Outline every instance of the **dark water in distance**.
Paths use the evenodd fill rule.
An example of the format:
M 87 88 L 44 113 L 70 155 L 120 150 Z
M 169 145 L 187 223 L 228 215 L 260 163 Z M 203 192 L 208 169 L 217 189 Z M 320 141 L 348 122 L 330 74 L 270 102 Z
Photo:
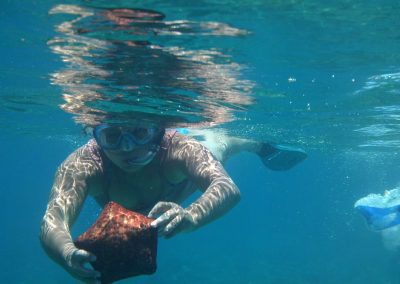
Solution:
M 400 4 L 396 1 L 337 1 L 331 4 L 320 1 L 211 1 L 149 1 L 143 2 L 121 1 L 1 1 L 0 6 L 1 40 L 0 95 L 0 138 L 2 213 L 0 277 L 4 283 L 75 283 L 68 275 L 46 257 L 38 242 L 38 231 L 56 168 L 69 153 L 88 139 L 74 120 L 87 123 L 112 113 L 107 119 L 128 119 L 130 112 L 163 114 L 171 121 L 197 126 L 215 124 L 235 135 L 299 146 L 307 151 L 309 158 L 291 171 L 279 173 L 266 170 L 256 156 L 244 153 L 231 159 L 225 167 L 242 191 L 242 201 L 226 216 L 194 233 L 181 235 L 171 240 L 160 240 L 158 270 L 155 275 L 127 280 L 122 283 L 400 283 L 398 252 L 385 249 L 379 233 L 370 232 L 353 209 L 355 200 L 371 192 L 382 192 L 398 185 L 399 177 L 398 149 L 399 144 L 400 34 L 398 19 Z M 106 13 L 114 8 L 150 9 L 164 14 L 165 18 L 127 24 L 128 15 Z M 96 217 L 99 209 L 89 200 L 74 230 L 75 235 L 87 228 Z M 60 31 L 60 24 L 73 21 L 82 14 L 87 16 Z

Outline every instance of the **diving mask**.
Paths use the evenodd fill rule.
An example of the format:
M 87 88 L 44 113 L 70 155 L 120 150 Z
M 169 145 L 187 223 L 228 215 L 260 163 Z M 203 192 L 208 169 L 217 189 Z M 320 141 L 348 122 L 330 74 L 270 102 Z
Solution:
M 138 151 L 139 155 L 133 159 L 130 159 L 130 164 L 135 165 L 143 165 L 147 164 L 152 160 L 159 150 L 162 137 L 163 137 L 165 130 L 154 125 L 148 125 L 124 126 L 104 124 L 100 124 L 94 128 L 93 133 L 95 139 L 99 146 L 105 150 L 118 151 L 131 151 L 142 148 Z

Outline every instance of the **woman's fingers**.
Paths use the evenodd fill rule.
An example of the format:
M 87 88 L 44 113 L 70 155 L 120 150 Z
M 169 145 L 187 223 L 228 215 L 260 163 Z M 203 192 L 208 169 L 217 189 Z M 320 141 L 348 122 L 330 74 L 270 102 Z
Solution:
M 96 261 L 96 256 L 84 250 L 80 249 L 74 252 L 71 259 L 71 265 L 69 269 L 71 269 L 72 273 L 78 278 L 82 280 L 89 281 L 94 281 L 93 283 L 101 276 L 100 272 L 85 266 L 86 263 L 90 263 L 91 262 Z
M 173 236 L 177 233 L 176 229 L 181 223 L 183 219 L 184 215 L 182 214 L 177 214 L 175 218 L 170 222 L 168 224 L 164 229 L 162 233 L 166 238 L 169 238 Z
M 159 229 L 160 234 L 169 237 L 173 236 L 175 230 L 179 225 L 182 221 L 185 214 L 184 209 L 178 205 L 174 203 L 170 202 L 159 202 L 151 211 L 148 216 L 153 218 L 159 216 L 158 218 L 151 223 L 151 226 Z
M 147 216 L 151 218 L 155 218 L 165 212 L 174 207 L 174 204 L 176 207 L 176 204 L 171 202 L 158 202 L 152 209 Z
M 149 214 L 150 218 L 152 216 L 156 216 L 160 215 L 157 219 L 152 222 L 151 225 L 152 227 L 162 229 L 162 227 L 169 223 L 169 222 L 173 220 L 180 211 L 182 208 L 178 205 L 174 203 L 168 202 L 161 202 L 163 203 L 158 203 L 151 211 Z

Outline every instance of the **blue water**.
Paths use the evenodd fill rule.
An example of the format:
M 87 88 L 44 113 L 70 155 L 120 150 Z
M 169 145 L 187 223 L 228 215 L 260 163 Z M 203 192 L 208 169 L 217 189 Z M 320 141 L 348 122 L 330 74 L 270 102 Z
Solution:
M 97 57 L 81 55 L 91 64 L 71 64 L 71 58 L 55 51 L 54 39 L 60 37 L 64 48 L 75 47 L 64 43 L 71 35 L 57 31 L 57 26 L 75 16 L 48 13 L 60 4 L 71 4 L 91 10 L 110 7 L 109 1 L 6 1 L 0 3 L 1 42 L 0 93 L 0 141 L 2 206 L 0 212 L 3 217 L 0 238 L 0 278 L 2 283 L 75 283 L 70 276 L 46 257 L 38 242 L 39 224 L 45 209 L 55 170 L 66 156 L 89 138 L 75 121 L 87 117 L 77 111 L 60 107 L 66 103 L 64 94 L 75 96 L 86 94 L 99 84 L 103 99 L 94 102 L 82 99 L 82 105 L 90 108 L 90 118 L 96 117 L 102 109 L 118 115 L 125 110 L 143 111 L 143 105 L 132 103 L 141 90 L 146 106 L 145 111 L 151 113 L 160 111 L 197 125 L 218 120 L 218 126 L 238 136 L 289 144 L 306 150 L 310 158 L 292 170 L 278 173 L 267 170 L 256 156 L 246 153 L 233 157 L 225 167 L 241 190 L 243 200 L 229 214 L 196 232 L 180 235 L 170 240 L 160 240 L 157 273 L 120 282 L 129 283 L 400 283 L 398 268 L 400 264 L 399 252 L 386 249 L 379 234 L 369 231 L 353 207 L 354 201 L 367 194 L 393 188 L 399 183 L 400 52 L 399 5 L 398 1 L 337 1 L 331 4 L 316 0 L 300 1 L 148 1 L 137 4 L 130 1 L 113 1 L 112 7 L 146 8 L 165 13 L 165 21 L 190 20 L 189 26 L 177 27 L 177 22 L 140 30 L 140 34 L 111 30 L 109 22 L 85 20 L 77 24 L 81 28 L 99 28 L 85 37 L 106 40 L 146 40 L 162 48 L 144 49 L 138 54 L 129 49 L 91 49 Z M 100 211 L 90 199 L 74 228 L 75 236 L 87 228 Z M 200 24 L 209 22 L 222 23 L 237 30 L 229 36 Z M 73 70 L 81 76 L 82 82 L 59 82 L 57 75 Z M 81 74 L 90 66 L 98 66 L 103 71 L 113 71 L 112 77 Z M 111 98 L 122 92 L 131 94 L 116 106 Z M 159 66 L 156 57 L 164 59 Z M 224 71 L 225 81 L 218 77 Z M 139 76 L 140 70 L 148 72 Z

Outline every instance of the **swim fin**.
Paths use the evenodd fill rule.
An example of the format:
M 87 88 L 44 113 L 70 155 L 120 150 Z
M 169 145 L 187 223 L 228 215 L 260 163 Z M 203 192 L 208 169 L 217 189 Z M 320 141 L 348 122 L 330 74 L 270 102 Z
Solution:
M 365 219 L 369 228 L 373 230 L 378 231 L 386 229 L 400 224 L 400 188 L 396 188 L 391 190 L 387 190 L 382 194 L 370 194 L 360 199 L 355 203 L 354 207 Z
M 267 143 L 263 143 L 262 147 L 257 154 L 258 154 L 262 161 L 265 166 L 270 169 L 276 171 L 285 171 L 290 169 L 308 157 L 304 150 L 297 148 L 295 148 L 288 146 L 279 145 Z
M 365 206 L 359 205 L 361 206 L 354 207 L 362 214 L 370 228 L 377 231 L 386 229 L 400 224 L 400 205 L 390 207 L 382 208 L 377 207 Z

